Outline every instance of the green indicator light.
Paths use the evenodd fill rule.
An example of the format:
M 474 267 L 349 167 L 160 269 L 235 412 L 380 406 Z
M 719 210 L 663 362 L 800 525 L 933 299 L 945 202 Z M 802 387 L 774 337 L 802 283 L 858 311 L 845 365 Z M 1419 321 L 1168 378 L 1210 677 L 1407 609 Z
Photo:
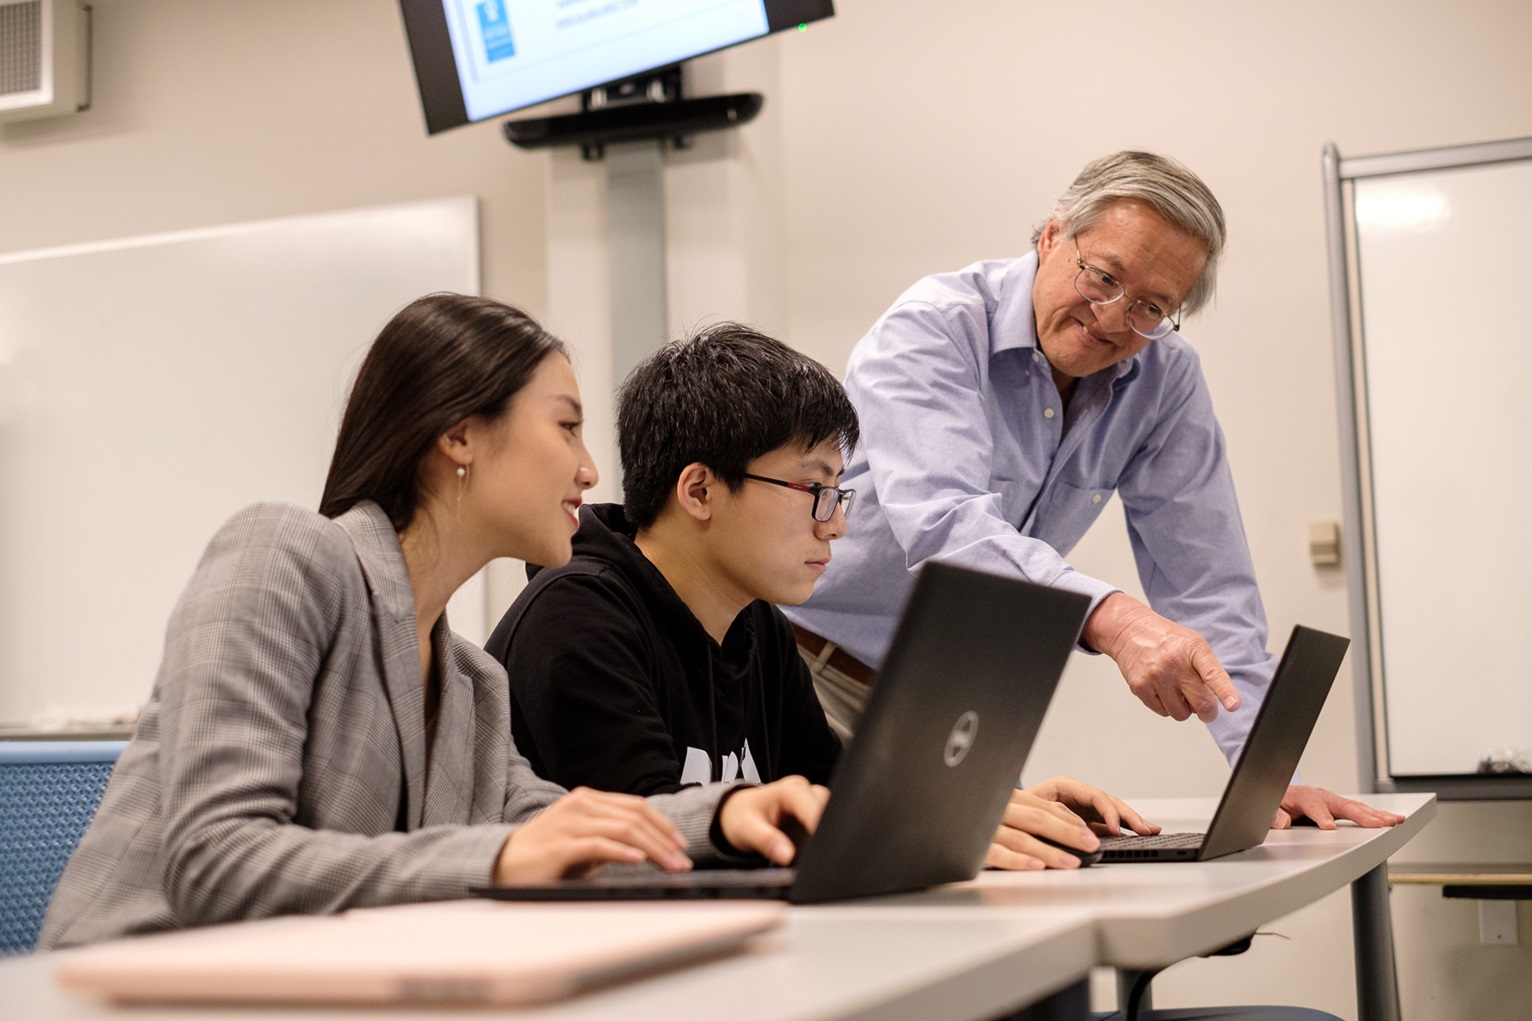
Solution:
M 800 23 L 797 30 L 801 33 L 807 31 L 807 23 Z

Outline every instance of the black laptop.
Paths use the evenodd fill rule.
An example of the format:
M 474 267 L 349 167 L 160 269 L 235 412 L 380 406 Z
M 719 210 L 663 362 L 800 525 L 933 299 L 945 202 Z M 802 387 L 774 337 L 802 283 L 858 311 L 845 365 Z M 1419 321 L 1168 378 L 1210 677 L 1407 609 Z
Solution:
M 1349 645 L 1349 639 L 1299 625 L 1293 631 L 1207 833 L 1186 833 L 1101 838 L 1102 862 L 1203 861 L 1261 845 L 1293 775 Z
M 515 900 L 590 900 L 684 898 L 767 898 L 809 903 L 896 893 L 969 879 L 977 874 L 1084 620 L 1090 601 L 1081 595 L 934 562 L 922 567 L 854 738 L 838 763 L 830 785 L 833 792 L 816 832 L 800 847 L 794 868 L 704 869 L 678 874 L 643 872 L 480 889 L 476 895 Z

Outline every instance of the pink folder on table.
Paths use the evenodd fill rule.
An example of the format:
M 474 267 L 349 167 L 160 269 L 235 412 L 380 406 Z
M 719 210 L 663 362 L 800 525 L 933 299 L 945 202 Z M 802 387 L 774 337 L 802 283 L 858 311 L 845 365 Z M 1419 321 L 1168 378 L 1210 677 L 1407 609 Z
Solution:
M 466 901 L 357 910 L 330 917 L 294 916 L 125 939 L 55 954 L 55 979 L 65 988 L 122 1002 L 374 1004 L 417 1001 L 509 1005 L 547 1001 L 737 948 L 749 938 L 782 924 L 785 905 L 755 902 L 679 904 L 514 904 L 484 901 Z

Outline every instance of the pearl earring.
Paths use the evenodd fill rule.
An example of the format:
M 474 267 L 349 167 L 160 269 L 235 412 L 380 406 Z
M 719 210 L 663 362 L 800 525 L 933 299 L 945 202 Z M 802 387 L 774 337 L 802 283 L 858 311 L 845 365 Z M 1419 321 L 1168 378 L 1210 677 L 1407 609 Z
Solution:
M 465 466 L 459 466 L 456 470 L 456 474 L 459 479 L 464 479 L 466 476 L 467 470 Z

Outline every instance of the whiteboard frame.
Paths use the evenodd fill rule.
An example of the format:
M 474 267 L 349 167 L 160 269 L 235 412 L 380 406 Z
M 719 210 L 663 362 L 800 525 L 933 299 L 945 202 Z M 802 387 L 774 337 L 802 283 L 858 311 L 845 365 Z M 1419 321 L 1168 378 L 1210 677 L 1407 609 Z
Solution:
M 1358 298 L 1359 261 L 1351 183 L 1359 179 L 1532 159 L 1532 137 L 1342 159 L 1335 143 L 1325 144 L 1322 157 L 1343 495 L 1345 535 L 1355 537 L 1344 559 L 1349 601 L 1361 789 L 1379 793 L 1434 792 L 1443 800 L 1500 800 L 1532 798 L 1532 776 L 1459 774 L 1395 777 L 1389 773 L 1386 740 L 1387 731 L 1380 649 L 1379 591 L 1367 420 L 1363 329 Z

